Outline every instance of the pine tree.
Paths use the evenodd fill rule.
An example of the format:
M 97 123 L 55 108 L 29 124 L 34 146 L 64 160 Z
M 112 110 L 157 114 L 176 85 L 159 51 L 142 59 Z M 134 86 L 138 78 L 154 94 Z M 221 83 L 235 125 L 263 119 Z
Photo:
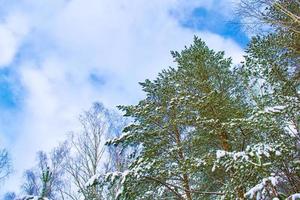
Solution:
M 260 166 L 255 167 L 254 165 L 243 166 L 243 168 L 252 171 L 247 174 L 254 174 L 250 180 L 256 180 L 256 183 L 263 182 L 257 185 L 256 189 L 260 188 L 264 191 L 252 190 L 247 197 L 254 197 L 259 199 L 270 199 L 276 197 L 286 198 L 290 195 L 300 191 L 299 185 L 300 181 L 299 161 L 299 114 L 300 108 L 298 68 L 299 66 L 299 57 L 295 56 L 295 51 L 284 45 L 289 45 L 286 37 L 280 32 L 262 37 L 257 37 L 252 40 L 247 51 L 246 61 L 242 69 L 244 78 L 249 87 L 248 91 L 252 98 L 254 113 L 248 121 L 250 126 L 255 126 L 257 130 L 255 135 L 260 136 L 256 142 L 249 146 L 247 154 L 251 153 L 253 155 L 248 156 L 253 162 L 253 158 L 260 161 Z M 272 184 L 267 184 L 265 180 L 269 180 L 273 178 Z M 250 183 L 249 178 L 245 183 L 245 185 Z M 248 162 L 244 161 L 240 167 Z M 240 161 L 246 158 L 236 159 Z M 256 144 L 259 143 L 260 147 Z
M 146 199 L 150 198 L 159 199 L 169 198 L 180 199 L 261 199 L 286 198 L 294 193 L 299 192 L 299 156 L 298 152 L 299 138 L 299 81 L 297 77 L 298 58 L 293 51 L 287 48 L 283 48 L 286 39 L 281 33 L 254 38 L 248 48 L 244 64 L 233 69 L 230 59 L 225 59 L 223 53 L 209 50 L 201 40 L 195 38 L 194 44 L 180 53 L 172 52 L 178 67 L 165 70 L 153 81 L 147 80 L 141 84 L 147 94 L 146 98 L 134 106 L 120 106 L 121 110 L 125 111 L 125 115 L 135 119 L 134 123 L 126 128 L 122 137 L 109 142 L 109 144 L 120 145 L 126 148 L 131 147 L 135 149 L 131 165 L 127 171 L 108 174 L 107 179 L 114 183 L 119 181 L 122 185 L 119 198 L 124 199 Z
M 141 101 L 136 106 L 120 106 L 121 110 L 125 111 L 125 115 L 134 118 L 135 123 L 125 129 L 123 137 L 110 142 L 111 144 L 136 147 L 138 151 L 128 171 L 119 177 L 123 185 L 123 190 L 120 197 L 124 199 L 165 198 L 186 199 L 209 198 L 210 195 L 221 195 L 220 191 L 215 189 L 220 187 L 233 173 L 226 177 L 220 172 L 216 172 L 212 175 L 211 169 L 213 164 L 214 151 L 218 149 L 229 151 L 235 148 L 241 148 L 241 145 L 236 145 L 242 137 L 238 131 L 233 131 L 224 126 L 230 119 L 243 117 L 247 111 L 247 105 L 243 100 L 242 86 L 238 82 L 231 70 L 231 59 L 226 59 L 223 52 L 215 52 L 211 50 L 200 39 L 195 38 L 193 45 L 180 52 L 171 52 L 178 65 L 178 69 L 170 68 L 160 73 L 157 79 L 153 81 L 146 80 L 142 85 L 143 89 L 147 94 L 147 98 Z M 240 187 L 234 192 L 239 193 Z

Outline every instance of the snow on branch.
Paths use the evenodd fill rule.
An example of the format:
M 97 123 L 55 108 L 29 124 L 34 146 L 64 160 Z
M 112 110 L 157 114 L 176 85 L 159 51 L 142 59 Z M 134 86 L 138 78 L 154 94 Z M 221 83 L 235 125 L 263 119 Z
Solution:
M 279 181 L 279 177 L 274 177 L 270 176 L 272 177 L 264 178 L 262 181 L 262 182 L 258 184 L 249 190 L 248 191 L 244 196 L 249 198 L 251 199 L 255 199 L 259 200 L 262 199 L 266 199 L 266 197 L 269 197 L 276 198 L 278 195 L 276 188 L 277 185 Z

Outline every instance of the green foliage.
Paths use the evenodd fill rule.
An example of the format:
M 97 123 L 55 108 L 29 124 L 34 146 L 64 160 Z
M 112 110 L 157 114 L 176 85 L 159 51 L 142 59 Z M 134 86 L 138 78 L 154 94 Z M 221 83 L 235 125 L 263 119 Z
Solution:
M 124 129 L 124 134 L 118 138 L 107 143 L 134 149 L 131 165 L 127 171 L 108 176 L 106 180 L 123 185 L 117 196 L 121 199 L 221 199 L 244 199 L 248 198 L 267 199 L 288 197 L 292 194 L 300 191 L 299 185 L 300 179 L 298 146 L 299 142 L 299 113 L 300 109 L 298 68 L 299 60 L 294 51 L 284 47 L 288 38 L 281 33 L 259 37 L 255 37 L 249 45 L 244 63 L 240 66 L 232 68 L 230 59 L 226 59 L 223 52 L 215 52 L 211 50 L 199 39 L 195 37 L 194 44 L 180 52 L 171 52 L 178 67 L 162 71 L 154 81 L 147 80 L 140 84 L 148 96 L 136 105 L 118 107 L 129 117 L 134 118 L 134 123 Z
M 214 151 L 218 149 L 230 150 L 234 148 L 242 148 L 238 141 L 242 140 L 246 141 L 247 136 L 241 134 L 239 130 L 229 126 L 231 119 L 238 119 L 246 116 L 249 109 L 248 103 L 244 101 L 245 97 L 244 90 L 238 79 L 231 70 L 231 59 L 226 59 L 223 52 L 215 52 L 211 50 L 199 39 L 195 37 L 194 44 L 181 52 L 171 52 L 178 65 L 177 69 L 171 68 L 160 73 L 155 81 L 147 80 L 141 84 L 148 97 L 135 106 L 119 106 L 121 110 L 125 111 L 125 115 L 134 118 L 135 122 L 124 130 L 125 134 L 118 139 L 111 141 L 111 144 L 135 147 L 139 150 L 129 168 L 129 172 L 123 182 L 123 191 L 120 196 L 123 199 L 172 198 L 186 199 L 197 198 L 208 198 L 210 192 L 221 193 L 214 188 L 221 186 L 228 177 L 219 172 L 211 173 L 214 156 Z
M 48 197 L 49 193 L 50 193 L 49 188 L 50 181 L 52 181 L 52 172 L 51 172 L 49 167 L 47 167 L 42 173 L 42 178 L 41 176 L 43 187 L 42 185 L 41 197 Z
M 146 94 L 146 98 L 140 101 L 137 105 L 125 106 L 119 106 L 126 116 L 133 119 L 133 123 L 125 128 L 121 137 L 111 140 L 106 144 L 118 146 L 131 151 L 129 168 L 124 171 L 118 171 L 107 174 L 106 179 L 112 186 L 116 184 L 121 186 L 117 194 L 118 199 L 130 200 L 135 199 L 245 199 L 270 200 L 286 199 L 294 199 L 293 194 L 300 192 L 300 156 L 299 152 L 300 140 L 300 107 L 299 84 L 300 80 L 299 61 L 299 2 L 286 0 L 274 1 L 250 1 L 260 6 L 249 7 L 256 9 L 262 20 L 272 26 L 274 31 L 267 35 L 254 37 L 248 46 L 244 62 L 237 66 L 232 66 L 231 59 L 224 58 L 224 52 L 215 52 L 209 49 L 202 40 L 195 38 L 194 43 L 180 52 L 171 52 L 177 66 L 162 71 L 154 81 L 147 80 L 141 84 L 143 90 Z

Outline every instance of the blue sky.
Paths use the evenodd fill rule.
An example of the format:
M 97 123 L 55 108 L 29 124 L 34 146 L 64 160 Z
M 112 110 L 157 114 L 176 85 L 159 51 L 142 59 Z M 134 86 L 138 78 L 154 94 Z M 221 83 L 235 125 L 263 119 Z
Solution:
M 1 69 L 0 72 L 0 105 L 1 109 L 13 109 L 18 106 L 18 102 L 17 98 L 14 93 L 13 90 L 12 82 L 9 79 L 10 76 L 12 76 L 10 70 L 6 69 Z
M 240 22 L 237 18 L 238 17 L 233 16 L 232 18 L 228 18 L 224 17 L 223 13 L 222 13 L 215 11 L 209 11 L 208 9 L 201 7 L 199 7 L 194 9 L 188 14 L 188 18 L 184 18 L 184 19 L 179 21 L 182 26 L 191 29 L 198 31 L 203 31 L 207 30 L 214 33 L 221 35 L 224 37 L 232 38 L 236 42 L 243 47 L 245 47 L 246 46 L 249 39 L 245 32 L 244 32 Z
M 237 0 L 208 0 L 204 1 L 194 0 L 130 0 L 47 0 L 43 1 L 29 0 L 18 1 L 8 0 L 0 0 L 0 113 L 0 141 L 3 147 L 8 148 L 12 155 L 15 172 L 7 182 L 1 192 L 18 189 L 23 170 L 33 165 L 36 151 L 41 149 L 49 150 L 65 138 L 67 132 L 78 128 L 78 116 L 83 110 L 87 110 L 96 100 L 102 102 L 108 107 L 114 107 L 120 104 L 130 104 L 135 103 L 144 96 L 137 83 L 147 78 L 154 78 L 159 71 L 174 64 L 170 55 L 170 50 L 179 50 L 192 42 L 194 34 L 200 37 L 212 48 L 216 50 L 224 50 L 227 56 L 231 56 L 236 64 L 242 60 L 243 51 L 249 39 L 242 29 L 233 13 Z

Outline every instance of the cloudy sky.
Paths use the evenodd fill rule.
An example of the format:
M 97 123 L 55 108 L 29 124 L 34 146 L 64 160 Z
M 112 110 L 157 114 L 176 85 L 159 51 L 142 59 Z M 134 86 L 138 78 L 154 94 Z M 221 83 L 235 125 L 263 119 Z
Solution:
M 64 139 L 67 132 L 76 129 L 78 116 L 83 110 L 87 110 L 93 102 L 98 101 L 102 102 L 108 107 L 113 107 L 120 104 L 133 104 L 143 97 L 141 90 L 137 83 L 147 78 L 154 78 L 161 69 L 175 65 L 170 55 L 170 50 L 180 50 L 186 45 L 191 44 L 194 35 L 200 36 L 214 50 L 224 50 L 227 56 L 231 56 L 234 63 L 238 63 L 242 58 L 244 48 L 248 40 L 247 36 L 238 24 L 234 11 L 237 1 L 226 0 L 52 0 L 0 0 L 0 144 L 11 152 L 15 172 L 5 184 L 1 191 L 16 190 L 19 186 L 23 170 L 33 166 L 37 150 L 48 150 Z

